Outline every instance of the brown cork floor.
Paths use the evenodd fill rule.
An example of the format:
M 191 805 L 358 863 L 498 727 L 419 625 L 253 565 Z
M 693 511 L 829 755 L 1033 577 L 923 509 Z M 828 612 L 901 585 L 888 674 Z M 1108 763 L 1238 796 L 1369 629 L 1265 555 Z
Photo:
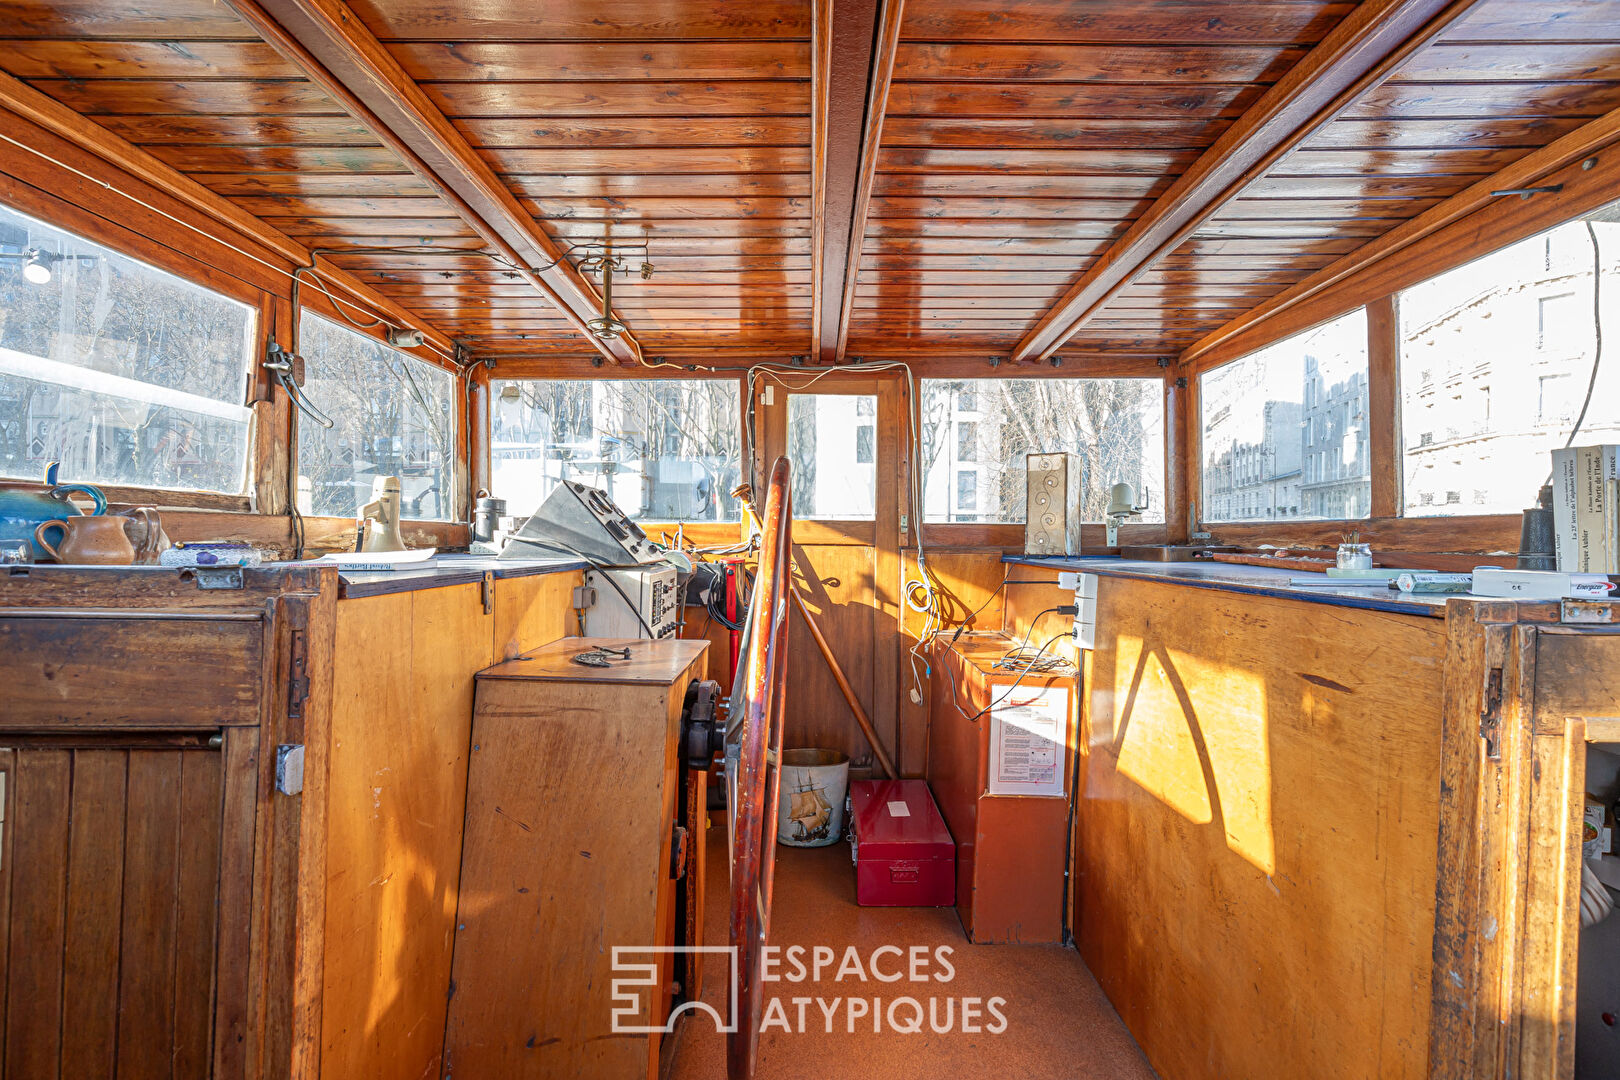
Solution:
M 761 1034 L 757 1080 L 789 1080 L 858 1077 L 874 1080 L 973 1080 L 1014 1077 L 1031 1080 L 1153 1080 L 1155 1074 L 1076 951 L 1063 946 L 969 945 L 953 908 L 860 908 L 854 901 L 854 875 L 846 843 L 819 849 L 778 848 L 771 942 L 786 947 L 811 946 L 828 945 L 841 960 L 852 945 L 865 967 L 880 946 L 950 946 L 954 977 L 948 982 L 911 983 L 856 979 L 852 973 L 840 982 L 830 967 L 818 983 L 779 981 L 772 988 L 793 1031 L 775 1026 Z M 856 1020 L 853 1034 L 845 1004 L 829 1005 L 833 998 L 880 998 L 885 1015 L 890 1001 L 905 996 L 917 999 L 925 1010 L 933 997 L 943 1026 L 947 998 L 958 1011 L 963 998 L 1004 998 L 1005 1030 L 999 1034 L 963 1032 L 959 1010 L 949 1034 L 935 1034 L 925 1013 L 922 1032 L 907 1035 L 890 1030 L 886 1014 L 876 1035 L 870 1013 Z M 706 1015 L 697 1015 L 680 1025 L 669 1080 L 718 1080 L 725 1076 L 725 1042 Z M 710 831 L 707 941 L 726 941 L 726 883 L 724 828 Z M 726 987 L 722 968 L 715 962 L 706 976 L 703 999 L 723 1009 Z M 889 954 L 876 958 L 884 974 L 891 974 L 900 964 Z M 806 998 L 804 1031 L 799 1032 L 795 997 Z M 817 997 L 833 1008 L 831 1033 Z M 911 1015 L 910 1006 L 897 1006 L 896 1019 Z

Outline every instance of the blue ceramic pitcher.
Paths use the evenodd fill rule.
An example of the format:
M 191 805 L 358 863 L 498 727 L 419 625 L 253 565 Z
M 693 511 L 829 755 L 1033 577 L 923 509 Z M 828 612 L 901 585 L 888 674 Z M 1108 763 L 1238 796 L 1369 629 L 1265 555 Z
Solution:
M 57 483 L 58 462 L 48 464 L 44 484 L 0 480 L 0 542 L 25 541 L 31 545 L 35 561 L 44 561 L 50 557 L 35 541 L 35 530 L 42 523 L 62 520 L 82 513 L 69 499 L 69 494 L 78 493 L 88 497 L 94 502 L 93 514 L 100 515 L 106 512 L 106 501 L 101 491 L 92 485 Z M 56 531 L 62 534 L 54 539 L 58 544 L 65 537 L 66 529 L 59 527 Z

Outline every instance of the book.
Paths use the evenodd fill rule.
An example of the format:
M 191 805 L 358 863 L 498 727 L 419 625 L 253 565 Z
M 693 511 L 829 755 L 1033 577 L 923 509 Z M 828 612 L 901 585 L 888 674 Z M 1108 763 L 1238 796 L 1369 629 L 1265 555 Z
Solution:
M 435 547 L 389 552 L 349 552 L 329 554 L 307 562 L 319 565 L 337 565 L 345 572 L 376 571 L 389 571 L 411 569 L 430 569 L 434 564 Z
M 1605 555 L 1605 572 L 1612 574 L 1620 573 L 1620 478 L 1610 477 L 1605 484 L 1605 502 L 1603 547 Z
M 1567 572 L 1579 569 L 1576 547 L 1578 532 L 1576 520 L 1577 492 L 1577 448 L 1556 448 L 1551 453 L 1556 566 L 1559 571 Z
M 1604 574 L 1513 569 L 1490 566 L 1481 566 L 1474 569 L 1471 594 L 1475 596 L 1550 600 L 1565 599 L 1604 599 L 1611 596 L 1616 586 Z
M 1620 563 L 1611 558 L 1607 538 L 1612 528 L 1608 520 L 1614 509 L 1607 489 L 1610 481 L 1620 477 L 1620 445 L 1611 444 L 1561 448 L 1553 451 L 1554 519 L 1557 565 L 1561 572 L 1611 573 L 1620 571 Z

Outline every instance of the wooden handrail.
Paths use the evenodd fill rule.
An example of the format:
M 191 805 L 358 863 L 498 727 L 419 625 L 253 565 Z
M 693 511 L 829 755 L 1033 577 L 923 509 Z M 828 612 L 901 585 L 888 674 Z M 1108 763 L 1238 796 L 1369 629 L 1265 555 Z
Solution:
M 760 962 L 769 929 L 774 863 L 776 813 L 779 797 L 780 769 L 774 766 L 782 751 L 784 694 L 791 571 L 792 512 L 789 462 L 780 456 L 772 467 L 766 500 L 758 568 L 749 607 L 739 679 L 741 693 L 733 697 L 733 719 L 742 718 L 734 733 L 739 745 L 732 783 L 730 944 L 736 949 L 737 1015 L 727 1043 L 728 1075 L 732 1080 L 748 1080 L 753 1076 L 763 998 Z

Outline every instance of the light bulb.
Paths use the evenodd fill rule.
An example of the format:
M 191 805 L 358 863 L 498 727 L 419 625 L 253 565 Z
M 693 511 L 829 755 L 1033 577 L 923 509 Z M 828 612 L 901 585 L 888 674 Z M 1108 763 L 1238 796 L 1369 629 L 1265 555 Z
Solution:
M 34 251 L 28 255 L 23 266 L 23 275 L 26 281 L 36 285 L 45 285 L 51 281 L 52 273 L 49 262 L 42 252 Z

